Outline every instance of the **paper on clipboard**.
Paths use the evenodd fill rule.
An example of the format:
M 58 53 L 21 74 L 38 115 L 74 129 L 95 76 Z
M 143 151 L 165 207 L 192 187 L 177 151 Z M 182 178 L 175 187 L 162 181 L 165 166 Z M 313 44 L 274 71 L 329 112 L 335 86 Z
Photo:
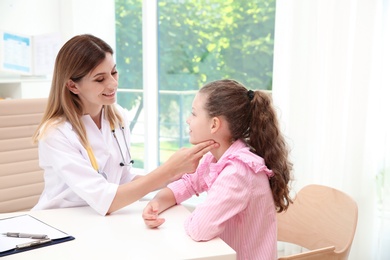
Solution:
M 39 234 L 44 234 L 48 236 L 52 240 L 65 238 L 67 237 L 71 237 L 70 235 L 55 228 L 31 216 L 31 215 L 26 214 L 24 215 L 17 216 L 4 219 L 0 219 L 0 249 L 0 253 L 6 251 L 14 249 L 16 245 L 34 241 L 34 239 L 26 238 L 22 238 L 8 237 L 4 235 L 1 235 L 2 233 L 13 232 Z

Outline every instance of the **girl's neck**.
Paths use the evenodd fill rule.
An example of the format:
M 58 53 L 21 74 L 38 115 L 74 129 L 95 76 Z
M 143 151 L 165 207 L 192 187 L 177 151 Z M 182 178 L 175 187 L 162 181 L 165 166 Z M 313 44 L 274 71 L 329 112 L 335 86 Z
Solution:
M 218 141 L 220 147 L 212 149 L 211 152 L 217 161 L 219 160 L 228 149 L 231 146 L 232 142 Z

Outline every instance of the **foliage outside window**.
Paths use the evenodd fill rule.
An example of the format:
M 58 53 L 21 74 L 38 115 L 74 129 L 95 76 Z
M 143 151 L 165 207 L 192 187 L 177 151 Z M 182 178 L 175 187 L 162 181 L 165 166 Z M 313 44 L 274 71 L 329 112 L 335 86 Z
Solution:
M 275 10 L 275 0 L 252 0 L 244 1 L 222 0 L 172 0 L 168 1 L 157 1 L 158 7 L 158 60 L 159 118 L 160 162 L 165 161 L 178 147 L 188 145 L 187 127 L 185 121 L 191 109 L 192 100 L 197 90 L 207 82 L 223 78 L 233 78 L 241 82 L 251 89 L 272 89 L 272 80 Z M 118 94 L 118 103 L 134 112 L 133 129 L 142 120 L 139 116 L 142 111 L 142 76 L 148 71 L 142 71 L 142 52 L 147 50 L 142 49 L 142 0 L 116 0 L 116 36 L 117 40 L 116 53 L 117 66 L 120 74 L 119 81 L 119 88 L 141 91 L 129 93 L 125 92 Z M 132 151 L 139 145 L 135 141 L 132 145 Z

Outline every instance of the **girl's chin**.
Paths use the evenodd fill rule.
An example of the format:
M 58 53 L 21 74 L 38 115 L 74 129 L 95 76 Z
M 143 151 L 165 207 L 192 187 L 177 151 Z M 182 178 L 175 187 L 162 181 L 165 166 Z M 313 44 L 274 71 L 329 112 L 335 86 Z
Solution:
M 207 141 L 205 140 L 195 140 L 189 139 L 189 141 L 192 145 L 196 145 L 200 143 Z

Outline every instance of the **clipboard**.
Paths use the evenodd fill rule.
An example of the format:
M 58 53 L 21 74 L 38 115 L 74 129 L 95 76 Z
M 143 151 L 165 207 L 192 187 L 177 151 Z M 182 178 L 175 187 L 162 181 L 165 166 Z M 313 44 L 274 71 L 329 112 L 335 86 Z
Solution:
M 53 227 L 34 217 L 27 214 L 17 216 L 3 219 L 0 219 L 0 257 L 36 249 L 47 246 L 49 246 L 64 242 L 70 241 L 75 239 L 74 237 L 58 229 Z M 15 247 L 22 244 L 32 242 L 37 240 L 29 238 L 8 237 L 1 234 L 8 232 L 32 233 L 41 234 L 46 234 L 51 240 L 48 242 L 42 244 L 21 248 Z

